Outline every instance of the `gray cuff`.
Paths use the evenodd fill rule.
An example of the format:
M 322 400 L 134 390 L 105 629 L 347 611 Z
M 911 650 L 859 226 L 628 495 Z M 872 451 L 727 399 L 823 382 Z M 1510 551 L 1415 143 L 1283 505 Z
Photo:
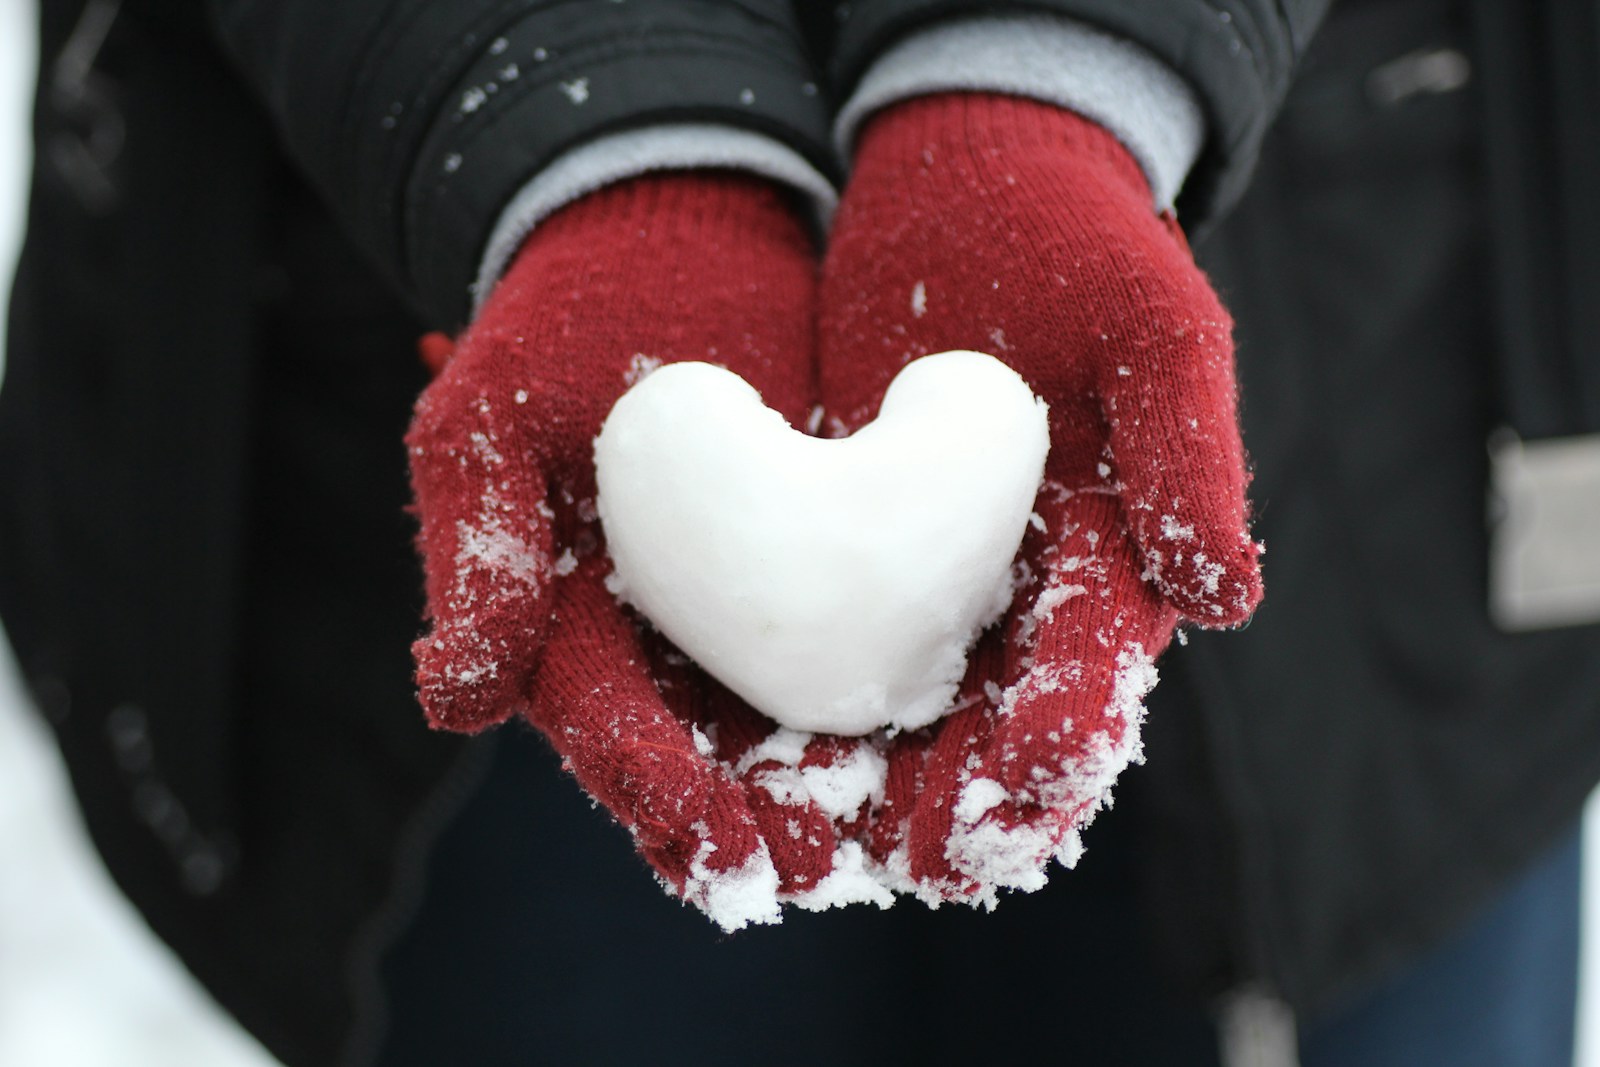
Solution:
M 569 203 L 608 184 L 649 172 L 711 167 L 743 170 L 790 185 L 808 197 L 824 232 L 838 201 L 833 185 L 797 152 L 771 137 L 729 126 L 702 124 L 668 124 L 605 135 L 562 154 L 519 190 L 500 214 L 481 257 L 478 278 L 472 287 L 474 317 L 523 241 L 540 221 Z
M 943 23 L 908 36 L 879 57 L 867 71 L 836 121 L 836 140 L 845 158 L 850 158 L 855 135 L 866 118 L 879 109 L 908 98 L 943 91 L 989 91 L 1029 97 L 1071 109 L 1109 129 L 1139 162 L 1151 187 L 1157 210 L 1170 209 L 1203 144 L 1207 126 L 1195 93 L 1167 65 L 1133 43 L 1056 15 L 989 16 Z

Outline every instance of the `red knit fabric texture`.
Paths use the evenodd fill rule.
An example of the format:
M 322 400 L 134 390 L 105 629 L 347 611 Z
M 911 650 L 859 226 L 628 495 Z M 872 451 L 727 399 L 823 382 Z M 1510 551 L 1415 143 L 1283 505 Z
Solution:
M 779 188 L 751 176 L 687 171 L 632 179 L 589 195 L 540 223 L 452 354 L 435 343 L 427 354 L 449 357 L 440 375 L 420 397 L 408 437 L 431 628 L 414 646 L 420 699 L 433 725 L 472 733 L 521 713 L 546 734 L 581 784 L 632 832 L 641 851 L 673 887 L 692 899 L 720 872 L 737 871 L 766 846 L 786 888 L 802 890 L 829 871 L 835 836 L 813 809 L 768 812 L 770 796 L 732 774 L 738 755 L 772 728 L 724 690 L 687 667 L 618 605 L 603 583 L 609 566 L 594 508 L 593 440 L 616 397 L 655 365 L 681 360 L 716 361 L 741 375 L 793 423 L 804 417 L 812 396 L 816 250 L 794 206 Z M 797 839 L 788 826 L 797 819 L 814 832 Z
M 1073 849 L 1070 832 L 1092 815 L 1122 764 L 1138 757 L 1136 728 L 1153 658 L 1165 648 L 1180 617 L 1202 626 L 1232 626 L 1248 618 L 1261 596 L 1257 546 L 1247 533 L 1246 465 L 1238 431 L 1231 322 L 1171 218 L 1156 214 L 1143 172 L 1113 135 L 1066 109 L 1021 98 L 967 93 L 921 97 L 880 112 L 863 131 L 825 263 L 819 337 L 823 402 L 839 433 L 871 420 L 890 378 L 912 358 L 953 348 L 990 352 L 1017 369 L 1050 407 L 1051 450 L 1036 510 L 1043 526 L 1028 533 L 1019 564 L 1019 591 L 1005 622 L 984 638 L 972 659 L 962 710 L 892 749 L 888 795 L 871 833 L 873 853 L 894 865 L 905 864 L 924 892 L 957 899 L 1002 886 L 1028 887 L 1054 852 Z

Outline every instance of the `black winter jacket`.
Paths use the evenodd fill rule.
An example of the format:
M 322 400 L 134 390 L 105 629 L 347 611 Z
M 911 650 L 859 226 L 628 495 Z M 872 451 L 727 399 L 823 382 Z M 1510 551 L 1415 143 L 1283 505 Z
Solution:
M 1323 5 L 1255 0 L 866 0 L 835 6 L 744 0 L 180 3 L 46 1 L 29 236 L 11 305 L 9 366 L 0 402 L 0 610 L 39 703 L 57 731 L 91 832 L 123 889 L 222 1002 L 289 1063 L 357 1062 L 377 1018 L 374 961 L 404 917 L 428 838 L 471 785 L 475 748 L 425 731 L 411 695 L 407 649 L 420 615 L 399 438 L 422 375 L 409 351 L 421 329 L 459 324 L 481 246 L 507 196 L 564 149 L 601 134 L 662 120 L 711 120 L 771 134 L 836 176 L 827 119 L 881 48 L 924 23 L 985 10 L 1051 10 L 1130 36 L 1185 75 L 1204 104 L 1210 138 L 1179 206 L 1186 225 L 1215 231 L 1201 252 L 1240 321 L 1241 370 L 1271 594 L 1244 634 L 1199 636 L 1167 658 L 1147 729 L 1148 767 L 1128 774 L 1117 816 L 1138 825 L 1158 942 L 1172 965 L 1210 992 L 1253 981 L 1313 1012 L 1456 924 L 1571 820 L 1600 770 L 1600 630 L 1590 627 L 1508 638 L 1483 614 L 1483 439 L 1499 423 L 1538 435 L 1600 428 L 1600 365 L 1581 292 L 1595 279 L 1594 145 L 1556 136 L 1598 103 L 1579 59 L 1596 39 L 1593 5 L 1374 0 L 1344 4 L 1314 46 L 1250 194 L 1216 227 L 1243 191 Z M 1372 72 L 1430 48 L 1471 57 L 1471 88 L 1375 99 Z M 456 106 L 466 86 L 498 86 L 470 115 Z M 582 108 L 559 91 L 576 76 L 590 79 Z

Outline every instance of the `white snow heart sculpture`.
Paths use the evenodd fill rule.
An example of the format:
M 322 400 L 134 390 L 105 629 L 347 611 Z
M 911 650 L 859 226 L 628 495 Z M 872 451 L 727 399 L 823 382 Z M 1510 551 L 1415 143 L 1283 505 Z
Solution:
M 1012 597 L 1011 565 L 1026 529 L 1048 451 L 1047 410 L 1019 375 L 988 354 L 951 351 L 914 360 L 891 382 L 876 420 L 844 440 L 819 439 L 793 430 L 741 377 L 709 363 L 677 363 L 655 370 L 619 398 L 596 439 L 597 505 L 614 565 L 611 588 L 698 663 L 765 715 L 792 729 L 855 736 L 883 728 L 916 729 L 949 711 L 974 638 L 1003 612 Z

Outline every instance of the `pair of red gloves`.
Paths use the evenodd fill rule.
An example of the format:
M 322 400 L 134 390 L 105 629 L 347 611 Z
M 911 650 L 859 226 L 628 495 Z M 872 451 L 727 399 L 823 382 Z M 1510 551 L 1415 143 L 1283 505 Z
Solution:
M 434 726 L 474 732 L 521 713 L 548 737 L 584 788 L 616 815 L 667 885 L 729 927 L 777 917 L 775 900 L 837 901 L 823 881 L 849 864 L 930 900 L 992 901 L 999 887 L 1035 888 L 1051 856 L 1075 859 L 1076 833 L 1136 749 L 1141 700 L 1180 618 L 1207 627 L 1242 623 L 1261 597 L 1256 546 L 1246 530 L 1245 465 L 1237 427 L 1231 323 L 1171 218 L 1157 213 L 1140 166 L 1107 131 L 1067 110 L 1019 98 L 972 93 L 926 96 L 883 110 L 865 127 L 819 275 L 814 243 L 791 195 L 760 177 L 701 171 L 641 176 L 592 193 L 539 224 L 418 406 L 409 439 L 433 630 L 414 646 L 422 702 Z M 740 374 L 797 427 L 819 403 L 830 425 L 852 431 L 871 420 L 888 382 L 910 358 L 961 348 L 991 352 L 1015 368 L 1050 406 L 1051 454 L 1020 564 L 1023 583 L 1007 614 L 975 648 L 956 711 L 927 729 L 888 738 L 813 738 L 799 759 L 774 758 L 773 725 L 685 661 L 606 591 L 608 560 L 595 514 L 592 442 L 612 403 L 650 361 L 711 360 Z M 850 810 L 773 782 L 856 762 L 876 765 L 885 782 Z

